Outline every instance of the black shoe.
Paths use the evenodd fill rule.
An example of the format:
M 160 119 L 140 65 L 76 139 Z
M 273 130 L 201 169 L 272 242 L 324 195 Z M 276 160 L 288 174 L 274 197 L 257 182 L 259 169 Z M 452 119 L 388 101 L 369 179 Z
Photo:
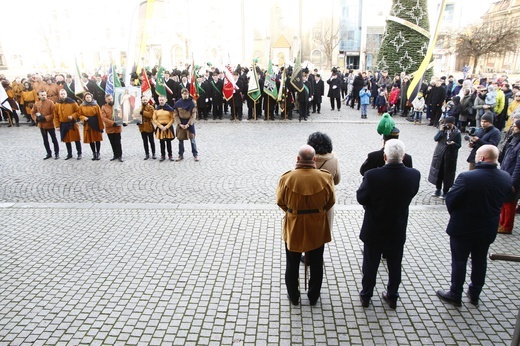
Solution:
M 82 158 L 82 154 L 78 154 L 77 159 L 77 160 L 81 160 Z
M 92 160 L 94 161 L 97 160 L 97 154 L 95 153 L 94 152 Z
M 59 159 L 59 155 L 57 152 L 54 157 L 55 160 Z
M 43 158 L 43 160 L 46 160 L 52 158 L 52 155 L 51 154 L 47 154 L 46 157 Z
M 362 307 L 367 308 L 368 308 L 370 303 L 370 299 L 364 298 L 365 297 L 360 297 L 360 299 Z
M 66 160 L 72 159 L 72 155 L 67 155 L 65 159 Z
M 292 305 L 297 306 L 299 305 L 299 298 L 296 300 L 290 299 L 292 298 L 288 295 L 290 294 L 287 294 L 287 298 L 291 301 Z
M 153 160 L 157 159 L 156 155 L 154 154 L 152 154 L 152 158 Z
M 466 294 L 469 299 L 470 299 L 470 303 L 475 306 L 478 306 L 479 304 L 479 298 L 473 298 L 468 291 Z
M 397 299 L 395 299 L 395 300 L 388 297 L 388 294 L 383 292 L 382 294 L 382 298 L 384 302 L 385 301 L 391 309 L 396 309 L 397 304 L 396 306 Z
M 168 157 L 170 161 L 177 161 L 173 159 L 173 156 L 169 155 L 169 157 Z
M 312 299 L 309 297 L 308 296 L 309 300 L 309 302 L 310 306 L 314 306 L 316 305 L 318 300 L 319 300 L 319 297 L 315 298 L 316 299 Z
M 147 153 L 144 159 L 144 160 L 148 160 L 150 157 L 149 153 L 148 155 Z
M 164 161 L 165 160 L 165 156 L 161 156 L 159 160 L 160 161 Z
M 439 298 L 445 302 L 449 303 L 457 307 L 461 307 L 462 306 L 460 297 L 457 299 L 451 292 L 451 291 L 438 290 L 436 293 L 436 294 Z
M 317 113 L 317 114 L 321 114 L 319 110 Z
M 122 156 L 121 156 L 118 158 L 120 162 L 124 162 L 124 158 L 123 160 Z
M 114 161 L 114 160 L 118 159 L 118 158 L 114 156 L 114 157 L 110 159 L 110 161 Z

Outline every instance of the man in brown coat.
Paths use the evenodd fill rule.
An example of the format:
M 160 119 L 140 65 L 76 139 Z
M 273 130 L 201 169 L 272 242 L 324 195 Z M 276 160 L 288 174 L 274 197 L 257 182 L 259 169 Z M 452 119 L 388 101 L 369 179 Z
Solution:
M 61 141 L 66 143 L 67 153 L 65 160 L 68 160 L 72 158 L 72 142 L 75 143 L 77 151 L 77 158 L 79 161 L 82 157 L 82 151 L 79 128 L 76 122 L 78 118 L 78 105 L 74 100 L 68 97 L 65 88 L 59 91 L 60 98 L 54 107 L 54 126 L 59 129 L 60 133 Z
M 105 104 L 101 106 L 101 118 L 105 126 L 105 129 L 111 145 L 113 152 L 113 157 L 110 161 L 118 160 L 123 163 L 122 153 L 121 138 L 122 126 L 116 123 L 114 118 L 113 111 L 114 100 L 112 95 L 108 94 L 105 97 Z
M 331 241 L 331 235 L 327 212 L 335 203 L 334 183 L 331 174 L 325 170 L 316 169 L 315 160 L 315 150 L 309 145 L 300 146 L 295 170 L 288 171 L 281 177 L 276 191 L 277 199 L 277 204 L 285 213 L 283 228 L 283 238 L 285 242 L 286 256 L 286 262 L 285 281 L 289 298 L 294 306 L 299 304 L 300 296 L 298 285 L 299 266 L 302 251 L 306 253 L 305 260 L 310 267 L 309 289 L 307 295 L 311 305 L 315 305 L 319 299 L 323 278 L 323 262 L 324 244 Z
M 36 101 L 32 109 L 31 116 L 34 121 L 40 129 L 44 144 L 47 154 L 44 160 L 50 159 L 52 155 L 51 149 L 49 143 L 48 136 L 50 136 L 54 147 L 54 158 L 59 160 L 59 145 L 54 126 L 54 102 L 48 99 L 46 91 L 39 91 L 39 101 Z

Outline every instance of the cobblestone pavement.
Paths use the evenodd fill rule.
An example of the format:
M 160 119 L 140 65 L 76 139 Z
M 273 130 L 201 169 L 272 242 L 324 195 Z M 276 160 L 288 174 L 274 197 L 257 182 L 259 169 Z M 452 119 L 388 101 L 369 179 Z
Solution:
M 387 277 L 386 263 L 382 263 L 372 305 L 367 310 L 360 306 L 358 294 L 361 282 L 362 242 L 357 238 L 364 213 L 354 198 L 361 179 L 358 170 L 368 151 L 377 150 L 381 143 L 376 131 L 377 115 L 370 113 L 367 122 L 349 108 L 337 112 L 325 111 L 306 122 L 290 121 L 198 122 L 197 139 L 201 161 L 194 163 L 188 147 L 184 162 L 143 161 L 143 148 L 135 125 L 123 129 L 124 162 L 110 162 L 111 152 L 107 139 L 102 143 L 102 161 L 90 161 L 90 147 L 84 146 L 84 160 L 51 160 L 43 161 L 44 152 L 39 133 L 34 127 L 0 128 L 0 172 L 0 345 L 393 345 L 506 345 L 510 341 L 519 304 L 520 267 L 514 263 L 489 261 L 486 285 L 478 308 L 465 301 L 460 309 L 444 304 L 435 295 L 435 290 L 449 287 L 450 265 L 449 239 L 444 231 L 449 217 L 441 200 L 429 196 L 434 188 L 427 180 L 435 130 L 397 119 L 403 141 L 422 175 L 421 189 L 411 208 L 398 309 L 392 311 L 378 298 L 384 290 Z M 333 240 L 325 249 L 325 276 L 321 299 L 313 308 L 303 294 L 301 307 L 293 307 L 287 300 L 283 281 L 284 261 L 281 225 L 283 215 L 274 203 L 274 191 L 280 175 L 293 167 L 298 146 L 316 130 L 330 134 L 340 160 L 343 180 L 338 186 Z M 512 236 L 499 235 L 490 252 L 518 254 L 520 242 L 517 226 Z M 467 147 L 460 149 L 458 171 L 466 170 Z

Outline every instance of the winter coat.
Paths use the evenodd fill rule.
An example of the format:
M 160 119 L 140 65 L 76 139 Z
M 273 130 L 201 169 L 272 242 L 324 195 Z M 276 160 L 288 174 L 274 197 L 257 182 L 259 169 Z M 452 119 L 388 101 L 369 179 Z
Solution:
M 436 184 L 440 173 L 441 168 L 443 168 L 443 181 L 445 190 L 448 190 L 453 184 L 455 177 L 458 152 L 461 147 L 461 134 L 457 127 L 453 127 L 452 130 L 443 131 L 439 130 L 434 139 L 437 143 L 433 156 L 429 174 L 428 181 L 433 184 Z M 453 142 L 452 144 L 448 144 L 448 142 Z
M 371 92 L 367 89 L 363 88 L 359 93 L 360 103 L 362 105 L 369 105 L 370 103 Z
M 290 252 L 304 252 L 316 249 L 331 241 L 331 232 L 327 212 L 335 203 L 335 197 L 333 180 L 331 174 L 325 170 L 310 168 L 297 168 L 282 175 L 278 184 L 276 192 L 276 203 L 285 213 L 283 224 L 283 238 Z

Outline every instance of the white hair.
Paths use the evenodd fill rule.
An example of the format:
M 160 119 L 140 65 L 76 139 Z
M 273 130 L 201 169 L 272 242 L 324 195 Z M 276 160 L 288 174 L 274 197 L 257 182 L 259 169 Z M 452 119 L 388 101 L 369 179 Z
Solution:
M 405 148 L 404 144 L 401 140 L 395 139 L 391 139 L 391 140 L 386 141 L 384 149 L 384 153 L 386 157 L 386 161 L 390 163 L 401 163 L 405 153 Z

